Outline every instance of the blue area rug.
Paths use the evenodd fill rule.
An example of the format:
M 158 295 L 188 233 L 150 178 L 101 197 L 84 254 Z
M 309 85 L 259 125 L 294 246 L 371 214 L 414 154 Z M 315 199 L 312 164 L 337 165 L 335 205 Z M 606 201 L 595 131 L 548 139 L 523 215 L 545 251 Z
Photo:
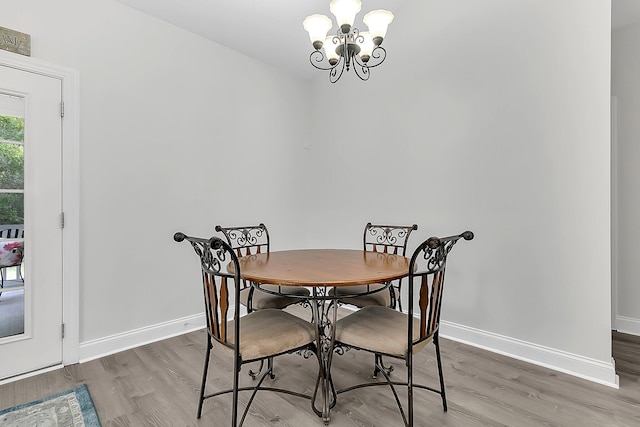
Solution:
M 0 426 L 7 427 L 101 427 L 93 402 L 86 385 L 83 385 L 74 389 L 39 400 L 0 411 Z

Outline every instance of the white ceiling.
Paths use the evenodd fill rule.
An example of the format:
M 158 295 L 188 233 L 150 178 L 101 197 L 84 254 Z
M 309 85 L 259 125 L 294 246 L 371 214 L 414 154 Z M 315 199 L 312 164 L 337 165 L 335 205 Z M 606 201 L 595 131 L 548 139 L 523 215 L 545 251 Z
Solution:
M 317 13 L 325 14 L 335 21 L 329 10 L 329 0 L 115 0 L 121 3 L 197 34 L 234 50 L 283 70 L 289 70 L 293 76 L 306 79 L 316 75 L 317 71 L 309 63 L 309 56 L 313 49 L 307 34 L 303 29 L 302 22 L 306 16 Z M 612 28 L 617 29 L 640 21 L 640 0 L 612 0 Z M 386 9 L 395 13 L 409 0 L 363 0 L 362 10 L 356 18 L 355 26 L 363 30 L 362 17 L 368 12 L 375 9 Z M 389 30 L 388 36 L 393 37 L 393 22 Z M 331 34 L 337 30 L 335 24 Z
M 302 78 L 308 78 L 317 75 L 317 71 L 309 63 L 309 56 L 313 49 L 307 33 L 303 28 L 302 22 L 307 16 L 318 13 L 329 16 L 334 22 L 334 27 L 330 32 L 336 32 L 335 20 L 329 9 L 329 0 L 115 0 L 121 3 L 197 34 L 234 50 L 283 70 L 290 70 L 292 75 Z M 362 23 L 362 17 L 371 10 L 386 9 L 394 13 L 408 0 L 363 0 L 362 10 L 356 17 L 355 26 L 361 29 L 366 28 Z M 388 36 L 393 37 L 393 22 L 389 28 Z

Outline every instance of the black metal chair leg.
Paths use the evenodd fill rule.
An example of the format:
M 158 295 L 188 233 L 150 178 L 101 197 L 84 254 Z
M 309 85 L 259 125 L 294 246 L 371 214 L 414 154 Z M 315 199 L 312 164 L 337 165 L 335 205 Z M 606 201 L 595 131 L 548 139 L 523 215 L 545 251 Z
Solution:
M 389 375 L 393 372 L 394 368 L 392 365 L 387 366 L 389 367 L 384 366 L 383 359 L 382 361 L 382 357 L 380 354 L 376 354 L 374 360 L 374 367 L 373 378 L 377 378 L 377 374 L 382 371 L 379 370 L 384 368 L 384 372 L 388 375 Z
M 254 380 L 261 375 L 264 367 L 264 359 L 260 361 L 260 365 L 258 371 L 249 370 L 248 375 Z M 267 367 L 271 380 L 275 379 L 274 367 L 273 358 L 269 358 L 268 360 Z
M 413 384 L 413 355 L 409 353 L 407 361 L 407 385 L 408 407 L 408 423 L 405 418 L 405 424 L 409 427 L 413 427 L 414 415 Z
M 447 402 L 446 400 L 445 387 L 441 359 L 439 342 L 438 331 L 434 335 L 434 340 L 433 340 L 436 352 L 437 363 L 438 369 L 439 377 L 441 392 L 440 392 L 442 400 L 444 412 L 447 412 Z
M 206 350 L 204 366 L 200 392 L 197 413 L 197 419 L 201 419 L 202 407 L 203 407 L 204 395 L 206 380 L 207 377 L 211 350 L 213 346 L 212 345 L 210 337 L 208 337 L 207 344 L 207 350 Z
M 275 379 L 275 374 L 273 369 L 274 365 L 274 361 L 273 357 L 272 357 L 268 359 L 268 369 L 269 375 L 271 380 Z
M 238 426 L 238 397 L 239 391 L 238 389 L 239 385 L 239 373 L 240 371 L 237 366 L 237 361 L 234 365 L 233 393 L 232 421 L 231 425 L 234 427 Z
M 378 371 L 382 373 L 393 394 L 400 413 L 403 419 L 405 427 L 413 427 L 413 423 L 407 421 L 407 417 L 401 403 L 396 389 L 388 374 L 386 373 L 386 369 L 380 366 Z M 409 390 L 411 390 L 411 377 L 408 377 L 408 382 Z M 411 400 L 409 408 L 411 411 L 412 405 L 411 407 Z M 409 366 L 408 372 L 410 372 L 410 364 Z M 409 392 L 409 397 L 411 397 L 411 392 Z
M 264 360 L 262 360 L 261 359 L 260 364 L 258 371 L 249 370 L 248 375 L 254 380 L 260 375 L 264 366 Z

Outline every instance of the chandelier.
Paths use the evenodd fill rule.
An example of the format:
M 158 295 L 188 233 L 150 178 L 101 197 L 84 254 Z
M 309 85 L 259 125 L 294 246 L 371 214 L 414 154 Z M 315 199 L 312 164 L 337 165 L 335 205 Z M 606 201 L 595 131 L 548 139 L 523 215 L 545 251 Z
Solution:
M 386 10 L 375 10 L 368 13 L 362 18 L 369 31 L 361 32 L 353 26 L 356 14 L 361 11 L 361 0 L 332 0 L 330 4 L 330 11 L 336 18 L 338 29 L 335 35 L 326 36 L 333 24 L 327 16 L 316 14 L 307 17 L 303 22 L 304 29 L 308 32 L 311 41 L 315 50 L 310 54 L 310 62 L 317 69 L 329 71 L 329 80 L 333 83 L 337 82 L 345 70 L 354 69 L 356 75 L 362 80 L 368 80 L 370 75 L 369 69 L 380 65 L 386 59 L 386 50 L 380 46 L 386 34 L 388 26 L 393 21 L 393 14 Z

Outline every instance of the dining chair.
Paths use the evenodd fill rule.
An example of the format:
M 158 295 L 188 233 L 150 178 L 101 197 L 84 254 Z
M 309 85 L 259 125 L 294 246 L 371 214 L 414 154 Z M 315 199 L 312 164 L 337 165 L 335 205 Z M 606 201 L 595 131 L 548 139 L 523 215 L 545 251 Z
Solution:
M 201 418 L 204 400 L 214 397 L 231 393 L 232 397 L 231 426 L 242 425 L 257 392 L 261 390 L 275 391 L 309 399 L 311 396 L 285 389 L 261 386 L 267 376 L 272 376 L 271 363 L 254 387 L 239 387 L 239 374 L 243 365 L 252 362 L 270 360 L 277 356 L 300 351 L 308 351 L 316 353 L 314 325 L 307 321 L 280 309 L 267 309 L 254 311 L 240 317 L 240 305 L 233 302 L 239 301 L 242 284 L 239 261 L 235 251 L 228 243 L 217 237 L 206 239 L 188 236 L 179 232 L 174 235 L 175 242 L 188 241 L 200 259 L 207 325 L 207 344 L 196 418 Z M 211 355 L 214 345 L 221 354 L 233 358 L 233 377 L 232 388 L 207 394 L 205 392 Z M 239 423 L 238 422 L 238 396 L 240 391 L 252 391 Z
M 246 306 L 248 312 L 269 308 L 283 309 L 290 305 L 306 301 L 306 297 L 310 295 L 309 289 L 303 287 L 293 286 L 261 285 L 264 289 L 278 293 L 283 295 L 277 295 L 265 292 L 255 292 L 255 288 L 248 282 L 243 280 L 240 296 L 241 303 Z M 258 225 L 233 227 L 224 227 L 217 225 L 215 230 L 224 234 L 228 244 L 232 247 L 238 257 L 249 256 L 262 253 L 269 253 L 270 249 L 270 237 L 266 226 L 262 222 Z
M 266 309 L 283 309 L 298 302 L 306 305 L 310 292 L 307 288 L 294 286 L 262 285 L 262 288 L 273 293 L 256 291 L 250 282 L 242 279 L 242 287 L 240 293 L 240 302 L 247 308 L 247 312 Z M 227 241 L 238 257 L 250 256 L 263 253 L 270 253 L 270 239 L 267 227 L 262 223 L 256 225 L 229 227 L 216 226 L 215 231 L 223 233 Z M 257 371 L 249 370 L 248 375 L 255 380 L 263 370 L 266 361 L 262 360 Z M 273 373 L 273 361 L 268 359 L 269 370 Z
M 352 305 L 359 308 L 374 305 L 396 308 L 402 311 L 401 296 L 402 279 L 398 279 L 389 284 L 377 284 L 353 286 L 336 289 L 337 295 L 346 294 L 359 295 L 354 297 L 345 297 L 338 299 L 339 303 Z M 375 225 L 370 222 L 365 225 L 363 236 L 363 250 L 405 256 L 408 240 L 411 232 L 418 229 L 417 223 L 410 226 L 396 225 Z M 388 286 L 387 290 L 379 291 Z
M 339 394 L 359 388 L 377 385 L 389 385 L 394 396 L 406 427 L 414 427 L 414 388 L 426 389 L 441 395 L 444 412 L 448 411 L 447 406 L 439 340 L 439 331 L 441 308 L 447 259 L 452 248 L 460 239 L 469 240 L 474 239 L 474 234 L 468 230 L 461 234 L 444 238 L 432 237 L 421 243 L 414 252 L 410 261 L 408 275 L 408 312 L 403 313 L 388 307 L 378 306 L 367 306 L 341 319 L 336 323 L 335 340 L 336 349 L 353 349 L 367 351 L 379 356 L 384 356 L 403 360 L 407 368 L 407 382 L 391 381 L 389 375 L 382 366 L 378 366 L 378 371 L 383 373 L 386 382 L 364 383 L 336 391 Z M 439 389 L 424 385 L 414 384 L 413 374 L 414 370 L 414 355 L 431 342 L 434 344 L 440 385 Z M 407 386 L 407 394 L 408 416 L 404 411 L 395 386 Z
M 17 267 L 17 273 L 21 280 L 24 281 L 22 274 L 23 252 L 20 245 L 20 247 L 11 248 L 11 256 L 2 262 L 0 269 L 0 294 L 1 296 L 1 291 L 4 287 L 4 282 L 6 278 L 6 269 L 8 268 Z M 24 228 L 17 226 L 16 227 L 0 229 L 0 238 L 5 239 L 24 239 Z
M 401 296 L 402 278 L 388 283 L 383 283 L 352 286 L 341 288 L 335 288 L 338 297 L 343 296 L 336 301 L 340 304 L 349 304 L 359 308 L 373 305 L 378 306 L 394 308 L 402 311 Z M 375 225 L 370 222 L 365 225 L 363 236 L 363 250 L 405 256 L 407 244 L 411 233 L 419 228 L 416 223 L 410 226 L 400 225 Z M 380 355 L 375 355 L 373 378 L 377 377 L 378 367 L 383 367 L 389 375 L 393 370 L 393 366 L 385 366 Z M 346 296 L 349 294 L 358 296 Z

